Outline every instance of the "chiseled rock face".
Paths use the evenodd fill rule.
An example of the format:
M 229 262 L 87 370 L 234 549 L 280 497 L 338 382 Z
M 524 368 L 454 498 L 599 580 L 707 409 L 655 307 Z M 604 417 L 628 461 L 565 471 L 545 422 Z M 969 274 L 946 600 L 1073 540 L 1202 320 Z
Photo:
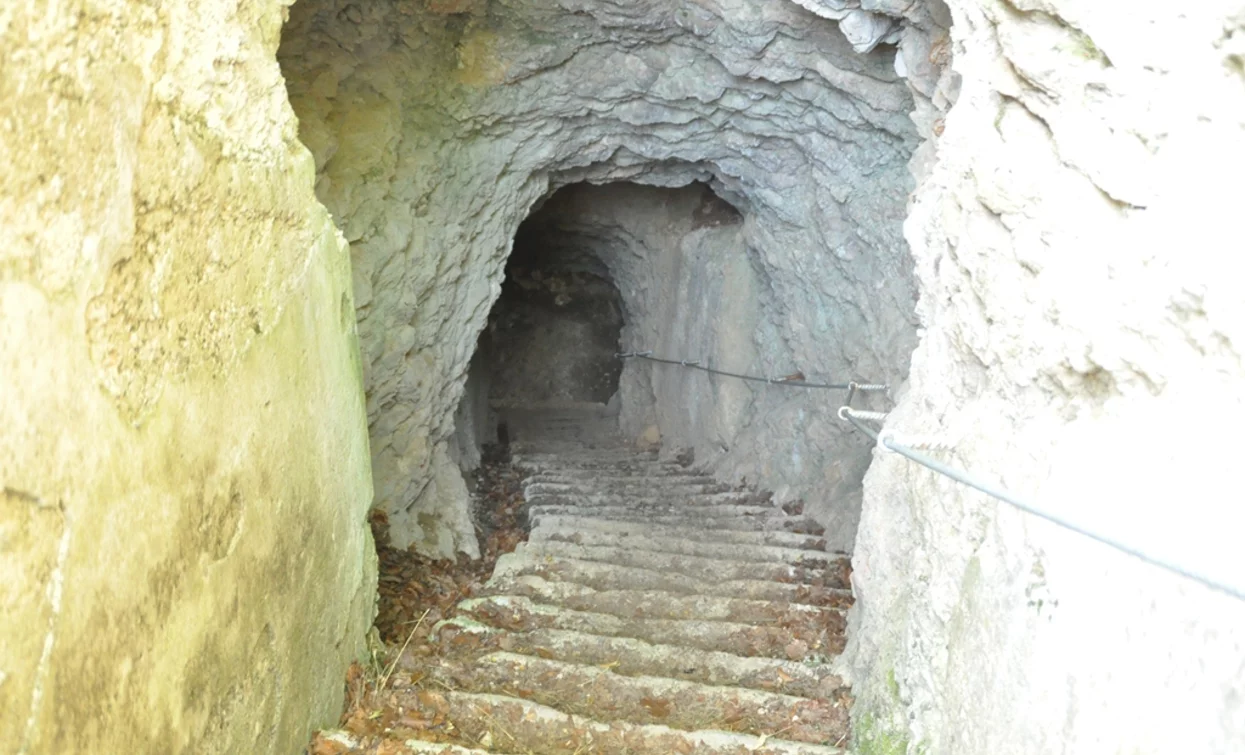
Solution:
M 952 445 L 934 455 L 996 481 L 1056 512 L 1196 570 L 1219 574 L 1245 589 L 1240 557 L 1245 511 L 1239 504 L 1239 429 L 1245 416 L 1245 332 L 1239 192 L 1231 187 L 1245 164 L 1245 19 L 1238 3 L 959 2 L 953 2 L 954 68 L 963 82 L 905 226 L 919 274 L 922 333 L 906 391 L 887 425 L 895 433 Z M 876 752 L 905 739 L 918 751 L 934 753 L 1240 753 L 1245 747 L 1245 604 L 988 499 L 885 453 L 870 468 L 854 565 L 858 735 Z
M 0 751 L 27 753 L 231 752 L 288 753 L 300 749 L 312 727 L 332 722 L 341 708 L 341 674 L 360 649 L 373 612 L 376 557 L 365 517 L 371 491 L 347 248 L 312 193 L 312 158 L 298 142 L 275 57 L 284 9 L 276 2 L 19 4 L 0 11 L 0 371 Z
M 317 192 L 351 243 L 365 374 L 377 505 L 389 513 L 394 541 L 444 556 L 477 548 L 460 489 L 449 483 L 447 444 L 467 365 L 496 292 L 514 233 L 536 201 L 569 183 L 628 181 L 668 187 L 704 181 L 745 216 L 736 243 L 760 303 L 746 318 L 715 325 L 732 334 L 686 357 L 776 377 L 800 370 L 811 377 L 900 383 L 915 339 L 913 270 L 900 229 L 911 184 L 907 164 L 918 141 L 909 86 L 897 75 L 894 46 L 858 54 L 835 22 L 795 5 L 732 0 L 703 4 L 572 2 L 558 4 L 461 2 L 387 3 L 304 0 L 292 8 L 279 55 L 304 140 L 316 157 Z M 707 436 L 686 439 L 714 455 L 731 454 L 719 470 L 774 487 L 785 483 L 828 512 L 857 500 L 868 449 L 833 417 L 842 395 L 800 396 L 734 386 L 740 405 Z M 671 330 L 714 317 L 676 311 L 671 319 L 629 322 L 626 350 L 701 343 Z M 672 415 L 657 415 L 665 437 L 690 434 Z M 688 383 L 704 404 L 713 387 Z M 851 542 L 850 513 L 840 532 L 844 546 Z M 678 252 L 673 235 L 656 246 Z

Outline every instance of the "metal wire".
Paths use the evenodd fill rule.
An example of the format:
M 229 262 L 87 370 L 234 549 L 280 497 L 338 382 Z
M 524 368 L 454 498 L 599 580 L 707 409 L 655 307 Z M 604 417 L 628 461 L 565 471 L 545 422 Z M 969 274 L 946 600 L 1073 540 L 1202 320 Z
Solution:
M 655 362 L 696 369 L 709 373 L 743 380 L 784 386 L 821 389 L 861 391 L 884 391 L 889 387 L 884 384 L 832 383 L 821 383 L 783 378 L 773 378 L 736 373 L 704 366 L 698 361 L 666 359 L 653 356 L 651 351 L 617 353 L 615 356 L 620 359 L 639 358 Z
M 838 413 L 840 419 L 854 417 L 860 419 L 865 419 L 882 422 L 887 418 L 887 413 L 882 412 L 855 410 L 847 406 L 842 406 Z
M 1011 505 L 1025 512 L 1096 541 L 1148 563 L 1197 582 L 1224 594 L 1245 601 L 1245 590 L 1225 583 L 1205 573 L 1175 563 L 1165 558 L 1152 555 L 1109 536 L 1070 521 L 1043 509 L 1016 496 L 1007 490 L 985 482 L 963 471 L 942 463 L 916 450 L 893 441 L 889 436 L 883 437 L 859 420 L 865 413 L 851 410 L 844 406 L 839 413 L 840 418 L 845 419 L 881 445 L 923 466 Z
M 845 404 L 837 414 L 884 447 L 934 471 L 1006 503 L 1020 510 L 1125 553 L 1145 562 L 1199 583 L 1224 594 L 1245 601 L 1245 589 L 1228 584 L 1198 570 L 1177 564 L 1166 558 L 1152 555 L 1109 536 L 1070 521 L 1019 498 L 1005 489 L 986 482 L 968 473 L 940 462 L 906 445 L 894 441 L 890 436 L 880 437 L 878 432 L 864 424 L 860 420 L 885 421 L 887 413 L 851 409 L 850 404 L 857 392 L 888 390 L 889 385 L 881 384 L 864 384 L 853 381 L 846 383 L 823 383 L 748 375 L 710 368 L 697 361 L 665 359 L 653 356 L 653 351 L 617 353 L 617 359 L 640 358 L 655 362 L 697 369 L 709 373 L 749 381 L 785 386 L 848 391 Z

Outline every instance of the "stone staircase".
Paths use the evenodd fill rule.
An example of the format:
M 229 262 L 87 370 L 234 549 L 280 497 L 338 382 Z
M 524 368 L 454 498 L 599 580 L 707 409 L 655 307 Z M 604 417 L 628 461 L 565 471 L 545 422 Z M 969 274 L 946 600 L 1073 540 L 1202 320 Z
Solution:
M 456 616 L 436 626 L 439 651 L 415 668 L 410 705 L 421 707 L 419 718 L 441 722 L 423 738 L 403 742 L 414 753 L 596 753 L 834 755 L 847 743 L 849 691 L 829 665 L 844 643 L 844 611 L 851 602 L 847 556 L 826 553 L 815 522 L 773 504 L 767 495 L 732 489 L 692 469 L 624 445 L 612 419 L 596 409 L 507 413 L 514 464 L 524 470 L 531 540 L 501 558 L 482 595 L 459 604 Z

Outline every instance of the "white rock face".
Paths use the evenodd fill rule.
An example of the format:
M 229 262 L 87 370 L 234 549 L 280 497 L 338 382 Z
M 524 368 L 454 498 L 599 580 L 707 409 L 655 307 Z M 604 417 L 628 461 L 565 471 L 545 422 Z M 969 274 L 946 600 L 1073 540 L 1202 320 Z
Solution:
M 624 180 L 670 187 L 704 180 L 747 217 L 736 242 L 759 304 L 745 320 L 726 310 L 629 324 L 628 349 L 695 344 L 670 330 L 671 323 L 714 322 L 730 341 L 686 356 L 776 377 L 800 370 L 812 378 L 901 382 L 914 341 L 912 270 L 900 229 L 910 180 L 905 166 L 917 142 L 908 87 L 896 75 L 893 48 L 857 55 L 834 24 L 788 3 L 725 2 L 708 6 L 571 2 L 555 9 L 536 4 L 373 5 L 307 0 L 293 7 L 279 53 L 304 139 L 317 159 L 318 193 L 352 244 L 378 506 L 390 514 L 393 541 L 441 556 L 476 548 L 463 489 L 450 483 L 446 449 L 469 358 L 498 287 L 513 234 L 534 203 L 562 184 Z M 855 520 L 853 496 L 868 458 L 866 447 L 833 417 L 842 395 L 803 396 L 733 386 L 724 390 L 740 394 L 702 437 L 665 412 L 655 413 L 662 434 L 707 449 L 721 435 L 732 456 L 721 469 L 774 487 L 787 482 L 825 513 L 847 505 L 842 521 Z M 686 403 L 708 402 L 716 388 L 688 383 Z M 676 249 L 673 235 L 651 248 Z M 853 536 L 850 527 L 838 530 L 844 546 Z
M 886 429 L 950 442 L 954 450 L 933 455 L 1002 483 L 1063 515 L 1244 587 L 1238 536 L 1245 528 L 1232 438 L 1245 415 L 1245 299 L 1241 292 L 1239 198 L 1224 180 L 1245 165 L 1245 82 L 1240 74 L 1244 34 L 1239 5 L 1069 2 L 952 2 L 955 69 L 963 83 L 904 226 L 918 267 L 922 332 L 907 390 Z M 906 739 L 915 751 L 935 753 L 1237 753 L 1245 751 L 1245 605 L 967 490 L 890 454 L 882 454 L 870 468 L 854 566 L 858 600 L 854 628 L 861 752 Z
M 409 526 L 398 537 L 441 556 L 475 547 L 451 460 L 472 442 L 453 435 L 452 416 L 517 223 L 554 188 L 581 181 L 678 187 L 701 180 L 742 212 L 741 224 L 696 229 L 687 194 L 607 186 L 567 211 L 566 244 L 590 235 L 619 285 L 629 317 L 623 345 L 753 373 L 886 381 L 898 386 L 886 431 L 930 441 L 935 455 L 1152 552 L 1240 581 L 1234 445 L 1215 443 L 1245 420 L 1245 326 L 1234 179 L 1245 164 L 1245 20 L 1232 2 L 1098 4 L 1083 0 L 857 2 L 656 4 L 569 0 L 556 8 L 446 0 L 416 7 L 305 0 L 294 8 L 280 53 L 304 140 L 316 156 L 319 193 L 352 244 L 378 505 Z M 867 473 L 855 561 L 854 662 L 858 753 L 1238 753 L 1245 750 L 1245 606 L 988 499 L 887 453 Z M 632 362 L 622 376 L 623 422 L 629 431 L 692 447 L 720 473 L 805 497 L 845 546 L 851 545 L 867 445 L 837 424 L 834 399 L 707 379 L 699 374 Z

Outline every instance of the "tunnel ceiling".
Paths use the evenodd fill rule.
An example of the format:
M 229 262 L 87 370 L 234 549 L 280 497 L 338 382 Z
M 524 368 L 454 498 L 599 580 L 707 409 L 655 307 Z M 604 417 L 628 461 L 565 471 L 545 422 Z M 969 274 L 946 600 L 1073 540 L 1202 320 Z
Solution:
M 861 13 L 852 3 L 724 2 L 426 2 L 368 3 L 302 0 L 291 8 L 279 55 L 303 141 L 315 155 L 317 192 L 351 243 L 378 507 L 388 512 L 399 544 L 412 543 L 430 553 L 475 552 L 462 481 L 445 450 L 470 357 L 497 291 L 514 232 L 535 202 L 567 183 L 629 181 L 668 187 L 703 181 L 745 215 L 737 243 L 749 266 L 752 315 L 733 325 L 748 348 L 722 359 L 747 359 L 755 368 L 900 380 L 915 341 L 913 272 L 900 229 L 912 180 L 907 168 L 947 84 L 930 51 L 943 41 L 945 21 L 924 5 L 908 9 L 906 18 Z M 807 475 L 806 460 L 841 451 L 842 439 L 828 430 L 806 454 L 769 465 L 772 474 Z M 754 423 L 753 435 L 717 445 L 741 450 L 756 442 L 765 428 L 740 416 L 725 421 L 728 435 Z M 744 412 L 765 412 L 766 398 Z M 654 323 L 634 323 L 659 334 Z

